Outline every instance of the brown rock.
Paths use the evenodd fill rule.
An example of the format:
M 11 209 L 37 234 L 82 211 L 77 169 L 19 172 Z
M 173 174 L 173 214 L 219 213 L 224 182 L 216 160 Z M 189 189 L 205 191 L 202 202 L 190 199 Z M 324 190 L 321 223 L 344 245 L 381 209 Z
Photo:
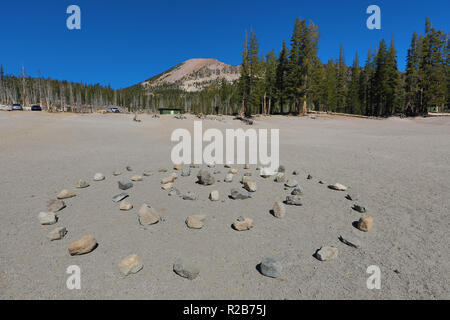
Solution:
M 120 210 L 127 211 L 132 209 L 133 207 L 133 205 L 125 200 L 122 200 L 120 204 Z
M 97 247 L 97 242 L 95 238 L 94 238 L 90 235 L 86 235 L 81 238 L 81 239 L 70 244 L 68 250 L 71 256 L 72 255 L 80 255 L 88 253 L 95 249 L 96 245 Z
M 145 226 L 146 225 L 151 225 L 156 223 L 160 221 L 160 217 L 158 212 L 153 208 L 147 204 L 143 204 L 138 213 L 139 221 L 140 224 Z
M 233 223 L 233 228 L 238 231 L 242 231 L 249 230 L 253 227 L 253 220 L 249 218 L 238 217 Z
M 370 216 L 364 216 L 360 218 L 358 222 L 358 229 L 362 231 L 367 232 L 371 230 L 374 224 L 374 221 L 372 217 Z
M 174 164 L 173 169 L 176 170 L 181 171 L 182 169 L 182 164 Z
M 64 199 L 71 198 L 77 196 L 72 191 L 65 189 L 61 191 L 57 196 L 58 199 Z
M 194 215 L 187 217 L 187 218 L 185 222 L 188 227 L 192 229 L 201 229 L 204 225 L 203 220 L 205 220 L 206 216 L 204 215 Z
M 164 190 L 168 190 L 172 189 L 174 185 L 173 182 L 169 182 L 164 184 L 160 187 Z

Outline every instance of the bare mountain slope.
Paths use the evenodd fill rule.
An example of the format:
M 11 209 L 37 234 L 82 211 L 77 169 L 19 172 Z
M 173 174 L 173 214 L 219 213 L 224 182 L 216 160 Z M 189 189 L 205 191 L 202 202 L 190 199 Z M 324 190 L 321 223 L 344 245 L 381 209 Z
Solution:
M 215 82 L 220 81 L 224 79 L 229 82 L 232 82 L 238 79 L 240 75 L 240 67 L 228 65 L 215 59 L 190 59 L 165 72 L 158 75 L 142 83 L 143 86 L 149 89 L 160 86 L 168 85 L 172 85 L 189 92 L 199 91 Z

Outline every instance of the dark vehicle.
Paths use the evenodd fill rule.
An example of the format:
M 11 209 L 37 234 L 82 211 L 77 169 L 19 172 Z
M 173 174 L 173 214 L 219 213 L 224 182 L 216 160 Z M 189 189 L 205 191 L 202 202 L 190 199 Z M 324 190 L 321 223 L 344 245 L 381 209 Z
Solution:
M 107 112 L 112 113 L 120 113 L 120 110 L 118 108 L 114 107 L 111 107 L 107 109 Z
M 12 106 L 12 110 L 14 111 L 19 110 L 17 111 L 22 111 L 23 109 L 22 105 L 20 104 L 13 104 Z
M 34 105 L 31 107 L 31 111 L 42 111 L 42 108 L 38 105 Z

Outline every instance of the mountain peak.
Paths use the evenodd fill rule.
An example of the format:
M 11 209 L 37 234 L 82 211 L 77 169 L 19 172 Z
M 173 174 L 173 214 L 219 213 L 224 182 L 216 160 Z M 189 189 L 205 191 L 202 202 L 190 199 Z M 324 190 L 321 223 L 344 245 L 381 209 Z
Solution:
M 162 73 L 140 84 L 149 90 L 155 87 L 167 85 L 175 86 L 183 90 L 190 92 L 198 91 L 214 83 L 223 79 L 229 82 L 232 82 L 238 79 L 240 75 L 240 67 L 228 65 L 216 59 L 208 58 L 194 58 L 186 61 L 165 72 Z

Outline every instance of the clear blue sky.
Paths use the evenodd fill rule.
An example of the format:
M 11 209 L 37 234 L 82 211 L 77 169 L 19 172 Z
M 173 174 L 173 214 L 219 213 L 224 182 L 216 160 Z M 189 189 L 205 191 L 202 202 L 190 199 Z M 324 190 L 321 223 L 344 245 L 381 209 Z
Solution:
M 309 1 L 261 0 L 201 0 L 179 1 L 123 0 L 0 0 L 0 62 L 9 74 L 19 74 L 23 62 L 28 74 L 35 76 L 39 68 L 43 77 L 80 82 L 109 84 L 114 88 L 126 87 L 144 80 L 190 58 L 216 58 L 226 63 L 236 65 L 241 63 L 241 51 L 245 31 L 253 27 L 259 39 L 261 48 L 265 54 L 274 48 L 278 55 L 283 40 L 289 41 L 296 17 L 310 19 L 318 25 L 321 36 L 319 47 L 319 56 L 323 62 L 338 56 L 340 43 L 344 45 L 346 64 L 351 65 L 356 49 L 363 64 L 369 47 L 373 47 L 383 38 L 389 40 L 393 35 L 398 52 L 399 68 L 404 71 L 405 57 L 413 31 L 423 32 L 425 17 L 429 16 L 435 27 L 450 33 L 450 0 L 342 0 L 338 1 L 322 0 Z M 73 3 L 81 7 L 82 30 L 69 31 L 66 26 L 66 8 Z M 381 7 L 382 30 L 367 30 L 366 25 L 366 9 L 371 3 Z

